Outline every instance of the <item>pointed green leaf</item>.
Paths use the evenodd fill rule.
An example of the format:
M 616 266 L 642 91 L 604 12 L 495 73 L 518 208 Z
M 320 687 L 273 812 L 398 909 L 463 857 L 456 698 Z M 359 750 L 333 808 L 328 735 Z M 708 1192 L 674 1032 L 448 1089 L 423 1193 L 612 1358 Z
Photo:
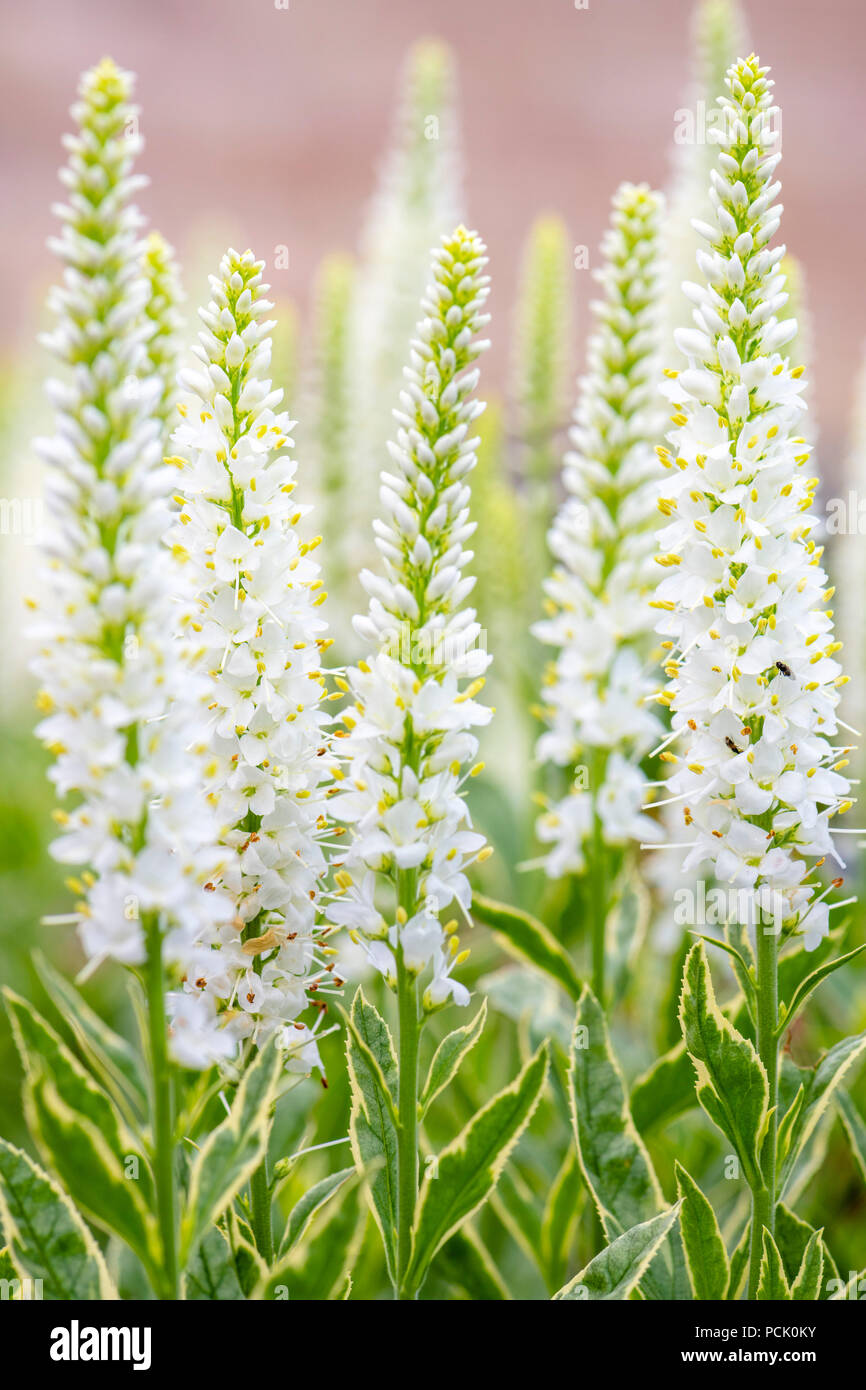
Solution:
M 101 1130 L 89 1119 L 69 1107 L 51 1081 L 41 1078 L 30 1083 L 27 1095 L 27 1106 L 32 1128 L 56 1173 L 78 1207 L 98 1226 L 121 1237 L 139 1257 L 151 1275 L 156 1274 L 158 1258 L 157 1226 L 149 1204 L 150 1181 L 149 1172 L 137 1155 L 129 1155 L 134 1164 L 129 1164 L 109 1146 Z
M 43 1079 L 50 1081 L 63 1102 L 72 1112 L 81 1116 L 95 1127 L 107 1147 L 119 1162 L 131 1155 L 139 1155 L 141 1169 L 140 1176 L 146 1201 L 150 1201 L 150 1180 L 137 1142 L 119 1114 L 112 1100 L 81 1064 L 55 1031 L 28 1002 L 7 989 L 4 993 L 14 1036 L 30 1090 Z
M 433 1056 L 420 1100 L 421 1114 L 425 1113 L 431 1103 L 450 1083 L 456 1075 L 464 1058 L 479 1039 L 486 1020 L 487 1004 L 485 1000 L 476 1016 L 471 1022 L 452 1031 L 442 1040 Z
M 148 1099 L 143 1083 L 141 1060 L 129 1043 L 110 1028 L 90 1006 L 79 991 L 41 953 L 35 952 L 34 959 L 41 982 L 57 1010 L 72 1032 L 81 1051 L 97 1078 L 125 1110 L 127 1120 L 148 1115 Z
M 743 1293 L 748 1273 L 750 1252 L 750 1224 L 748 1221 L 730 1258 L 730 1275 L 726 1298 L 735 1301 L 740 1299 Z
M 589 1264 L 554 1296 L 555 1301 L 608 1300 L 626 1300 L 635 1289 L 676 1222 L 678 1210 L 676 1206 L 625 1232 L 591 1260 Z
M 665 1200 L 648 1153 L 631 1117 L 624 1080 L 610 1045 L 604 1013 L 591 990 L 586 985 L 579 1001 L 569 1062 L 570 1102 L 577 1150 L 584 1179 L 594 1198 L 606 1236 L 610 1241 L 665 1209 Z M 648 1273 L 644 1291 L 657 1300 L 687 1295 L 688 1287 L 678 1242 L 671 1247 L 671 1260 L 659 1259 Z M 677 1291 L 677 1272 L 681 1275 Z
M 315 1216 L 320 1210 L 345 1184 L 357 1172 L 353 1166 L 329 1175 L 313 1186 L 302 1196 L 292 1209 L 286 1227 L 279 1254 L 284 1255 L 301 1239 Z
M 395 1114 L 398 1079 L 397 1058 L 387 1025 L 359 988 L 353 1001 L 351 1014 L 352 1028 L 347 1030 L 346 1053 L 352 1100 L 350 1131 L 353 1158 L 359 1173 L 364 1178 L 368 1199 L 382 1237 L 389 1275 L 393 1278 L 396 1266 L 397 1150 L 397 1128 Z
M 698 1100 L 704 1110 L 734 1146 L 750 1186 L 761 1184 L 758 1156 L 758 1146 L 767 1113 L 769 1090 L 766 1073 L 753 1046 L 722 1013 L 716 1002 L 704 945 L 699 940 L 689 953 L 686 963 L 680 1007 L 680 1017 L 686 1046 L 695 1068 Z
M 781 1254 L 788 1284 L 794 1283 L 801 1267 L 805 1253 L 811 1239 L 816 1233 L 815 1229 L 792 1211 L 783 1203 L 777 1203 L 775 1219 L 775 1240 Z M 830 1296 L 827 1286 L 829 1281 L 838 1277 L 838 1271 L 825 1242 L 821 1237 L 823 1272 L 822 1289 L 819 1296 L 822 1300 Z
M 576 1003 L 580 995 L 581 984 L 568 954 L 544 924 L 530 914 L 475 893 L 472 902 L 472 912 L 480 920 L 493 929 L 498 939 L 511 954 L 529 961 L 556 981 Z
M 48 1300 L 105 1300 L 118 1298 L 98 1246 L 68 1197 L 28 1155 L 0 1139 L 0 1221 L 14 1266 L 25 1276 L 43 1281 L 43 1297 Z
M 679 1163 L 675 1161 L 675 1170 L 681 1202 L 680 1223 L 687 1265 L 695 1300 L 724 1300 L 729 1281 L 730 1271 L 726 1250 L 712 1205 L 688 1173 Z
M 529 1122 L 540 1097 L 547 1073 L 548 1051 L 545 1045 L 530 1060 L 512 1084 L 486 1104 L 428 1168 L 418 1198 L 408 1279 L 414 1290 L 420 1288 L 433 1257 L 464 1220 L 480 1207 L 493 1190 L 511 1151 Z
M 791 1291 L 786 1278 L 781 1255 L 771 1233 L 764 1227 L 763 1234 L 762 1256 L 759 1283 L 756 1298 L 761 1301 L 791 1300 Z
M 784 1059 L 781 1075 L 781 1082 L 788 1094 L 802 1083 L 805 1094 L 798 1117 L 792 1128 L 788 1155 L 782 1171 L 780 1193 L 784 1192 L 793 1171 L 797 1157 L 809 1140 L 847 1073 L 861 1061 L 866 1051 L 866 1032 L 844 1039 L 828 1051 L 812 1069 L 797 1068 L 789 1058 Z
M 585 1189 L 576 1150 L 570 1146 L 547 1199 L 541 1227 L 541 1252 L 549 1287 L 558 1288 L 564 1280 L 577 1224 L 585 1199 Z
M 823 980 L 866 950 L 866 943 L 840 957 L 822 964 L 799 983 L 787 1008 L 777 1030 L 778 1037 L 791 1023 L 808 998 Z
M 278 1261 L 270 1271 L 265 1271 L 250 1296 L 256 1300 L 329 1300 L 344 1296 L 346 1280 L 356 1260 L 365 1227 L 363 1216 L 359 1216 L 358 1185 L 357 1181 L 347 1184 L 339 1202 L 333 1202 L 321 1209 L 300 1241 Z
M 570 1099 L 573 1129 L 584 1178 L 595 1199 L 602 1222 L 613 1215 L 615 1228 L 607 1232 L 609 1240 L 641 1222 L 664 1207 L 664 1199 L 649 1157 L 629 1111 L 624 1079 L 611 1049 L 604 1013 L 588 985 L 579 1000 L 569 1061 Z
M 282 1064 L 282 1055 L 272 1040 L 258 1051 L 239 1084 L 228 1115 L 209 1136 L 197 1153 L 190 1171 L 188 1197 L 181 1224 L 181 1261 L 184 1265 L 204 1232 L 216 1221 L 265 1156 L 271 1124 L 271 1114 Z
M 819 1299 L 822 1285 L 823 1263 L 822 1231 L 814 1231 L 804 1253 L 800 1268 L 791 1289 L 791 1296 L 794 1301 L 815 1301 Z

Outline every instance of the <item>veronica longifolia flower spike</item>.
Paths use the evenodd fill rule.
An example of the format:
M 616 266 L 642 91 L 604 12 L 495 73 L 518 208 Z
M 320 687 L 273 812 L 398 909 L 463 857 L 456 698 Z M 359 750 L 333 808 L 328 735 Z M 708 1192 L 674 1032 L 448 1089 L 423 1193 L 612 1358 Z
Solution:
M 353 704 L 343 713 L 348 778 L 331 806 L 335 817 L 353 826 L 354 837 L 336 878 L 343 895 L 331 905 L 330 920 L 352 927 L 369 943 L 371 960 L 392 983 L 398 963 L 414 978 L 432 962 L 432 977 L 424 992 L 424 1007 L 433 1010 L 449 998 L 467 1004 L 469 992 L 450 975 L 460 958 L 452 923 L 443 930 L 437 915 L 455 899 L 465 913 L 472 899 L 465 869 L 485 853 L 483 837 L 471 831 L 462 789 L 478 747 L 471 728 L 488 723 L 491 711 L 474 700 L 490 659 L 478 645 L 480 629 L 465 601 L 475 581 L 462 573 L 472 554 L 463 549 L 475 528 L 469 517 L 468 475 L 476 461 L 470 428 L 484 406 L 472 398 L 479 372 L 465 370 L 486 346 L 476 336 L 489 319 L 482 311 L 488 293 L 485 248 L 479 237 L 461 227 L 434 253 L 433 281 L 424 300 L 399 408 L 396 442 L 389 445 L 395 472 L 382 474 L 381 500 L 386 516 L 373 525 L 384 573 L 361 572 L 370 601 L 368 614 L 355 618 L 356 632 L 373 647 L 373 654 L 346 673 Z M 398 896 L 397 922 L 389 925 L 374 905 L 375 874 L 392 881 Z
M 564 459 L 565 501 L 548 536 L 556 566 L 546 586 L 548 617 L 533 628 L 536 637 L 559 650 L 546 679 L 544 712 L 549 726 L 538 742 L 539 758 L 571 772 L 587 764 L 591 792 L 580 777 L 570 792 L 538 819 L 538 837 L 551 847 L 542 862 L 551 878 L 584 870 L 586 845 L 598 817 L 605 843 L 620 846 L 656 834 L 655 823 L 640 810 L 647 798 L 645 779 L 639 765 L 662 728 L 645 700 L 655 687 L 649 657 L 654 644 L 648 600 L 655 585 L 653 560 L 658 491 L 654 444 L 661 434 L 662 418 L 654 403 L 660 374 L 658 328 L 660 196 L 645 187 L 624 184 L 614 198 L 611 224 L 602 246 L 604 263 L 598 274 L 603 296 L 592 308 L 597 322 L 588 349 L 589 370 L 581 385 L 571 437 L 574 448 Z
M 172 437 L 178 451 L 180 517 L 170 536 L 174 552 L 183 561 L 199 607 L 193 627 L 203 650 L 201 668 L 208 682 L 211 762 L 207 770 L 208 789 L 224 829 L 223 844 L 231 852 L 221 881 L 236 907 L 232 925 L 210 935 L 187 972 L 186 991 L 193 996 L 211 996 L 233 1007 L 228 1032 L 260 1041 L 281 1027 L 291 1070 L 320 1065 L 312 1033 L 304 1027 L 287 1028 L 309 1004 L 308 989 L 327 977 L 330 965 L 317 945 L 317 898 L 325 862 L 320 840 L 326 828 L 324 782 L 327 771 L 321 654 L 330 644 L 321 610 L 325 595 L 312 552 L 317 542 L 303 542 L 296 527 L 309 509 L 294 501 L 296 463 L 290 456 L 292 420 L 277 409 L 283 396 L 266 377 L 272 348 L 262 261 L 230 250 L 210 282 L 213 298 L 200 315 L 204 326 L 194 351 L 202 366 L 180 374 L 193 399 L 180 403 L 184 421 Z
M 668 639 L 670 683 L 662 700 L 670 705 L 679 744 L 670 788 L 681 796 L 692 845 L 684 866 L 710 863 L 717 881 L 754 891 L 757 906 L 804 935 L 809 949 L 828 931 L 828 904 L 809 876 L 808 859 L 835 855 L 829 820 L 850 806 L 844 755 L 834 744 L 840 674 L 820 550 L 809 536 L 816 519 L 808 514 L 817 480 L 808 476 L 809 450 L 802 433 L 802 370 L 779 353 L 796 332 L 796 322 L 779 316 L 787 298 L 778 268 L 785 247 L 769 247 L 780 220 L 776 116 L 767 72 L 754 56 L 731 67 L 723 103 L 727 127 L 712 180 L 713 224 L 697 224 L 708 248 L 697 255 L 705 283 L 684 287 L 695 307 L 694 328 L 676 333 L 689 367 L 668 381 L 675 428 L 660 456 L 668 471 L 662 508 L 671 519 L 659 537 L 666 574 L 654 605 L 664 612 L 658 629 Z
M 166 954 L 182 962 L 194 941 L 228 914 L 222 896 L 203 891 L 218 866 L 214 829 L 201 788 L 201 767 L 195 756 L 194 687 L 177 638 L 179 578 L 161 543 L 170 515 L 171 470 L 162 467 L 161 380 L 151 372 L 147 348 L 154 329 L 145 312 L 148 290 L 139 235 L 141 216 L 128 199 L 142 181 L 131 173 L 139 137 L 127 133 L 136 110 L 129 103 L 133 80 L 107 60 L 85 75 L 73 113 L 80 130 L 66 141 L 71 158 L 62 175 L 69 197 L 62 234 L 52 245 L 65 265 L 63 283 L 49 298 L 57 323 L 43 341 L 69 370 L 67 380 L 47 383 L 58 421 L 55 435 L 36 444 L 47 466 L 43 580 L 34 630 L 40 648 L 33 667 L 41 682 L 39 705 L 46 715 L 37 732 L 57 758 L 51 775 L 60 795 L 76 797 L 75 810 L 55 813 L 62 833 L 51 849 L 58 860 L 86 868 L 73 882 L 82 944 L 93 965 L 107 957 L 136 966 L 161 948 L 160 935 L 167 934 Z M 226 1052 L 225 1044 L 208 1025 L 194 1058 L 185 1054 L 182 1033 L 174 1039 L 179 1059 L 198 1066 Z

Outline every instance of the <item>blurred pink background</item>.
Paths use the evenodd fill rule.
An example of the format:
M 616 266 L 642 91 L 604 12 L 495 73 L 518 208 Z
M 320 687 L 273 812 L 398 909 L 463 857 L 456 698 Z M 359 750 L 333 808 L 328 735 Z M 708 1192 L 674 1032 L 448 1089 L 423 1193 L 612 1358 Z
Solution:
M 573 243 L 597 247 L 611 191 L 622 178 L 666 184 L 673 152 L 674 112 L 685 100 L 688 85 L 690 0 L 591 0 L 583 10 L 568 0 L 289 0 L 289 10 L 256 0 L 2 0 L 3 52 L 0 58 L 0 172 L 7 215 L 0 230 L 0 277 L 4 307 L 0 351 L 7 356 L 33 340 L 37 302 L 54 270 L 44 239 L 54 228 L 48 207 L 59 194 L 60 141 L 80 70 L 107 53 L 137 72 L 146 148 L 142 166 L 153 182 L 140 201 L 152 220 L 183 254 L 208 225 L 226 230 L 270 259 L 276 244 L 288 245 L 291 265 L 274 288 L 306 307 L 312 273 L 323 252 L 353 248 L 388 133 L 400 66 L 411 41 L 429 35 L 446 39 L 457 54 L 469 217 L 488 242 L 494 279 L 491 377 L 502 386 L 519 250 L 533 216 L 547 209 L 563 214 Z M 862 1 L 747 0 L 745 7 L 753 45 L 772 69 L 784 115 L 783 164 L 784 240 L 805 267 L 815 335 L 817 396 L 823 471 L 835 474 L 844 444 L 862 335 L 865 199 L 860 136 L 866 120 L 866 13 Z M 591 282 L 575 271 L 578 332 L 583 340 Z M 191 299 L 203 288 L 187 281 Z

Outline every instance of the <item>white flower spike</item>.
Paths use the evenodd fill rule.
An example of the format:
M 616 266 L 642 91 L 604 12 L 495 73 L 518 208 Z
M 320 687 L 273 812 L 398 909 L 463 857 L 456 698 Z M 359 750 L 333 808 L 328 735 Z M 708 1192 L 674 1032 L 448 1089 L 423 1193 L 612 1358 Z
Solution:
M 80 130 L 65 141 L 71 157 L 62 175 L 70 203 L 59 211 L 65 226 L 52 246 L 65 265 L 63 283 L 49 298 L 57 323 L 43 341 L 68 370 L 67 380 L 47 383 L 58 421 L 56 433 L 36 444 L 47 466 L 43 582 L 33 627 L 39 650 L 33 666 L 41 682 L 39 735 L 56 759 L 51 775 L 60 795 L 76 797 L 75 809 L 55 813 L 62 833 L 51 849 L 58 860 L 84 868 L 70 883 L 79 899 L 75 917 L 92 968 L 108 956 L 130 966 L 164 955 L 182 963 L 200 935 L 216 929 L 229 913 L 222 895 L 203 891 L 220 865 L 214 826 L 201 787 L 201 764 L 196 755 L 195 690 L 179 638 L 178 571 L 161 545 L 170 517 L 171 470 L 162 466 L 162 381 L 147 356 L 156 321 L 146 314 L 148 288 L 139 231 L 143 219 L 129 199 L 143 181 L 131 172 L 140 144 L 133 128 L 132 78 L 107 59 L 84 76 L 73 113 Z M 226 1051 L 221 1040 L 190 1064 L 204 1065 Z
M 603 295 L 592 307 L 597 323 L 588 347 L 588 373 L 582 381 L 570 439 L 574 447 L 564 460 L 565 499 L 548 537 L 556 568 L 545 585 L 547 617 L 533 628 L 536 638 L 558 650 L 548 671 L 543 712 L 549 727 L 538 741 L 538 758 L 570 772 L 573 788 L 538 819 L 538 838 L 550 847 L 542 861 L 550 878 L 582 872 L 597 818 L 605 844 L 620 847 L 656 834 L 655 822 L 641 811 L 648 795 L 640 763 L 662 731 L 645 698 L 654 690 L 652 615 L 647 606 L 656 581 L 653 562 L 658 490 L 654 445 L 662 433 L 662 414 L 655 404 L 660 373 L 658 319 L 661 196 L 645 187 L 623 184 L 614 196 L 611 223 L 602 245 L 604 263 L 597 275 Z M 588 777 L 575 779 L 575 770 L 586 765 Z
M 488 294 L 485 247 L 475 234 L 460 226 L 433 255 L 433 281 L 425 298 L 398 411 L 396 441 L 389 446 L 395 471 L 382 474 L 381 500 L 386 516 L 373 527 L 384 571 L 360 575 L 370 598 L 368 613 L 355 619 L 356 632 L 373 647 L 373 654 L 346 673 L 353 704 L 342 714 L 347 775 L 331 807 L 334 816 L 352 826 L 354 837 L 337 873 L 338 896 L 330 907 L 330 920 L 350 927 L 367 942 L 372 963 L 391 981 L 397 980 L 398 959 L 414 979 L 431 963 L 434 971 L 422 997 L 425 1009 L 433 1011 L 449 999 L 466 1004 L 470 994 L 450 973 L 461 958 L 453 921 L 441 927 L 438 915 L 455 900 L 465 914 L 472 898 L 465 870 L 487 853 L 483 837 L 472 830 L 462 789 L 478 747 L 472 729 L 489 721 L 492 712 L 476 701 L 490 659 L 477 643 L 481 633 L 473 610 L 464 605 L 475 581 L 462 572 L 473 555 L 464 548 L 475 528 L 469 517 L 468 475 L 475 464 L 475 440 L 469 430 L 484 406 L 472 398 L 479 372 L 467 369 L 487 345 L 476 337 L 489 318 L 482 310 Z M 374 875 L 390 879 L 398 895 L 396 920 L 389 924 L 374 905 Z
M 776 116 L 768 72 L 754 55 L 731 66 L 723 99 L 727 127 L 711 182 L 715 224 L 697 224 L 708 248 L 697 255 L 705 283 L 683 286 L 694 307 L 694 328 L 677 330 L 677 342 L 689 361 L 686 371 L 668 373 L 667 392 L 675 406 L 669 447 L 658 451 L 668 474 L 662 508 L 671 519 L 659 536 L 665 573 L 654 604 L 663 613 L 658 629 L 667 640 L 669 684 L 661 698 L 671 709 L 678 741 L 670 787 L 681 799 L 691 848 L 683 867 L 710 864 L 718 882 L 752 890 L 789 932 L 803 932 L 807 949 L 815 947 L 828 930 L 829 903 L 812 878 L 811 860 L 834 856 L 831 819 L 850 806 L 845 749 L 834 745 L 841 673 L 820 549 L 810 537 L 816 519 L 809 514 L 817 479 L 807 476 L 810 451 L 803 434 L 803 372 L 780 353 L 798 328 L 780 313 L 787 299 L 779 266 L 785 248 L 769 246 L 780 221 Z
M 200 313 L 203 324 L 194 352 L 202 367 L 181 372 L 181 383 L 192 395 L 179 406 L 184 420 L 173 436 L 180 515 L 169 536 L 173 552 L 183 563 L 197 606 L 191 626 L 202 652 L 200 670 L 207 684 L 209 764 L 206 774 L 209 797 L 217 811 L 228 856 L 220 883 L 235 905 L 232 924 L 206 938 L 186 979 L 186 992 L 219 1000 L 230 1008 L 229 1032 L 261 1042 L 279 1028 L 291 1059 L 301 1052 L 319 1062 L 296 1022 L 320 984 L 330 983 L 334 960 L 320 942 L 317 915 L 320 881 L 326 866 L 321 841 L 327 829 L 325 784 L 329 765 L 321 656 L 330 644 L 321 608 L 326 595 L 312 553 L 318 542 L 301 540 L 297 525 L 309 509 L 294 500 L 296 463 L 290 456 L 292 420 L 278 409 L 283 394 L 266 378 L 271 354 L 268 287 L 262 283 L 263 262 L 229 249 L 211 283 L 212 300 Z

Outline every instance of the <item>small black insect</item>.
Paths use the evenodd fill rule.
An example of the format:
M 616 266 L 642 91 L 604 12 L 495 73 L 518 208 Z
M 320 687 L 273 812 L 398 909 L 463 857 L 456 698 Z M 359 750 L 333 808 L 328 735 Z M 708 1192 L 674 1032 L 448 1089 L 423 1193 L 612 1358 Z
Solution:
M 730 737 L 726 737 L 725 740 L 726 744 L 731 751 L 736 754 L 740 754 L 742 750 L 738 747 Z
M 782 661 L 777 660 L 775 664 L 778 670 L 785 676 L 789 678 L 793 678 L 791 669 Z

